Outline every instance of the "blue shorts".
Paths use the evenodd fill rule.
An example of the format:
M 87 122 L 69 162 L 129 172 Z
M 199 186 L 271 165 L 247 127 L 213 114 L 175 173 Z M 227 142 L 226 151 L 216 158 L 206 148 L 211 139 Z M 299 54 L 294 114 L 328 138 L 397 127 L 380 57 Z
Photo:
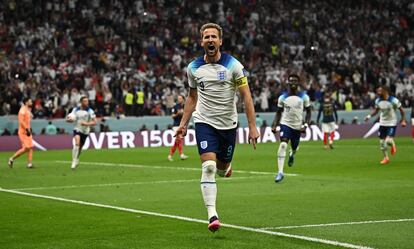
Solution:
M 80 132 L 76 130 L 74 130 L 73 133 L 74 136 L 79 135 L 80 137 L 80 144 L 83 145 L 84 145 L 86 140 L 88 137 L 88 135 Z
M 286 125 L 281 124 L 280 127 L 280 139 L 286 139 L 290 140 L 292 149 L 295 150 L 296 150 L 299 144 L 301 135 L 301 131 L 299 130 L 294 129 Z
M 203 123 L 195 123 L 195 131 L 198 149 L 200 155 L 206 153 L 211 152 L 215 153 L 218 160 L 224 163 L 228 163 L 232 161 L 235 146 L 236 138 L 236 134 L 237 128 L 226 130 L 219 130 L 207 124 Z
M 397 126 L 380 126 L 379 129 L 378 134 L 379 138 L 383 139 L 387 137 L 387 136 L 392 137 L 394 137 L 396 132 Z

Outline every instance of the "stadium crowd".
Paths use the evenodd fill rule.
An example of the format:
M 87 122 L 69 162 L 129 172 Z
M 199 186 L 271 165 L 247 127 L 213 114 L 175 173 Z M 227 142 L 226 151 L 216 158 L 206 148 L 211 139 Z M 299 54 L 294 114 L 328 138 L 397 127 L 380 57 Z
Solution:
M 330 89 L 340 109 L 365 109 L 373 105 L 375 87 L 386 83 L 406 107 L 410 106 L 414 95 L 414 3 L 408 0 L 338 1 L 282 1 L 229 0 L 223 1 L 123 0 L 93 0 L 89 1 L 73 0 L 58 1 L 52 0 L 10 0 L 0 2 L 0 115 L 17 114 L 23 96 L 30 96 L 34 101 L 34 118 L 63 118 L 68 110 L 77 104 L 82 94 L 88 96 L 98 116 L 145 115 L 169 115 L 178 94 L 186 95 L 186 65 L 195 57 L 203 53 L 199 45 L 199 29 L 202 24 L 211 21 L 219 23 L 224 29 L 223 49 L 238 58 L 245 66 L 249 73 L 249 81 L 257 111 L 275 111 L 277 98 L 283 88 L 287 74 L 291 72 L 299 73 L 304 81 L 304 86 L 314 103 L 321 99 L 324 91 Z M 237 108 L 242 108 L 240 100 Z

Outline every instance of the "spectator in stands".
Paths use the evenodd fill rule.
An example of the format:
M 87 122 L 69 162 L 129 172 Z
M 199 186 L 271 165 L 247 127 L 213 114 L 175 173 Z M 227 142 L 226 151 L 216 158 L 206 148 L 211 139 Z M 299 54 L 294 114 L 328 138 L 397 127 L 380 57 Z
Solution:
M 45 134 L 48 135 L 54 135 L 58 134 L 57 127 L 51 122 L 53 121 L 49 121 L 48 124 L 45 129 Z
M 2 133 L 1 136 L 10 136 L 11 135 L 10 131 L 6 128 L 5 128 Z

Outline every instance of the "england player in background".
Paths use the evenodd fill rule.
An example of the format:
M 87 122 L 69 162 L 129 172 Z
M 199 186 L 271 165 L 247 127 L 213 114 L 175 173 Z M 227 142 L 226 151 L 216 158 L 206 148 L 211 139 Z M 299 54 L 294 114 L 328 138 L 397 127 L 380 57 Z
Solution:
M 174 132 L 175 132 L 180 124 L 182 118 L 184 107 L 185 98 L 181 95 L 180 94 L 177 98 L 177 102 L 172 111 L 172 115 L 171 116 L 173 119 L 173 128 Z M 173 161 L 173 156 L 176 150 L 178 149 L 180 156 L 181 160 L 185 160 L 189 157 L 183 153 L 183 151 L 184 139 L 180 137 L 175 137 L 174 145 L 170 148 L 170 152 L 168 156 L 168 161 Z
M 212 23 L 207 23 L 200 28 L 201 39 L 201 45 L 204 49 L 205 55 L 199 57 L 188 65 L 187 74 L 190 88 L 188 97 L 185 104 L 182 120 L 176 132 L 176 136 L 181 137 L 186 135 L 187 126 L 193 113 L 194 118 L 196 137 L 199 152 L 202 163 L 201 190 L 205 205 L 207 209 L 209 222 L 208 229 L 213 232 L 217 231 L 220 227 L 219 217 L 216 210 L 216 203 L 217 189 L 215 177 L 216 172 L 220 177 L 229 177 L 232 172 L 231 163 L 235 147 L 236 133 L 238 118 L 235 100 L 237 90 L 243 99 L 249 127 L 249 143 L 253 144 L 255 150 L 259 135 L 255 122 L 255 111 L 247 80 L 246 73 L 242 64 L 236 59 L 228 54 L 220 52 L 223 32 L 219 25 Z
M 391 155 L 394 155 L 396 152 L 396 145 L 394 139 L 393 139 L 395 135 L 398 121 L 397 119 L 396 110 L 399 109 L 401 115 L 401 119 L 400 123 L 404 128 L 406 125 L 405 113 L 399 100 L 395 97 L 389 94 L 389 88 L 386 86 L 382 86 L 377 89 L 377 93 L 378 97 L 375 101 L 375 110 L 365 117 L 365 121 L 367 121 L 373 116 L 380 112 L 380 125 L 379 129 L 380 147 L 384 157 L 380 162 L 382 164 L 388 164 L 390 160 L 389 159 L 387 151 L 387 146 L 390 145 L 391 147 Z
M 323 142 L 326 149 L 328 148 L 328 143 L 330 149 L 333 149 L 333 142 L 338 121 L 338 117 L 335 102 L 331 97 L 331 93 L 330 91 L 326 91 L 324 95 L 323 99 L 320 104 L 319 112 L 318 113 L 316 122 L 319 123 L 320 118 L 321 114 L 323 114 L 322 123 L 322 127 L 321 127 L 324 134 L 324 137 Z
M 301 133 L 305 132 L 310 122 L 311 114 L 311 106 L 309 96 L 304 92 L 300 92 L 298 89 L 300 82 L 300 77 L 295 74 L 288 75 L 288 92 L 282 93 L 278 100 L 278 108 L 272 127 L 272 131 L 275 133 L 280 130 L 280 137 L 281 143 L 280 143 L 277 155 L 278 172 L 275 177 L 275 182 L 277 183 L 283 180 L 284 176 L 284 171 L 283 173 L 286 152 L 290 140 L 291 149 L 289 155 L 288 165 L 292 166 L 294 162 L 294 156 L 297 151 L 300 140 Z M 303 111 L 306 110 L 305 124 L 303 122 Z
M 72 112 L 67 116 L 66 121 L 69 122 L 75 122 L 75 125 L 73 133 L 74 134 L 75 144 L 72 151 L 72 161 L 71 168 L 74 169 L 79 165 L 79 157 L 81 153 L 83 145 L 84 145 L 86 140 L 89 135 L 90 131 L 90 127 L 96 125 L 96 119 L 94 111 L 89 107 L 89 99 L 83 95 L 80 100 L 80 106 L 73 108 Z

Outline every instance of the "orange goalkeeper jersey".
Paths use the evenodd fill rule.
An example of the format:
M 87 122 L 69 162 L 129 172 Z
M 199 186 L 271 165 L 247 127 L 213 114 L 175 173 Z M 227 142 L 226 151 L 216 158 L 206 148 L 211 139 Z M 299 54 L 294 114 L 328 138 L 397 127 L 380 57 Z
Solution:
M 31 112 L 26 106 L 22 106 L 19 111 L 18 116 L 19 127 L 18 134 L 26 134 L 26 129 L 30 129 L 31 113 Z

